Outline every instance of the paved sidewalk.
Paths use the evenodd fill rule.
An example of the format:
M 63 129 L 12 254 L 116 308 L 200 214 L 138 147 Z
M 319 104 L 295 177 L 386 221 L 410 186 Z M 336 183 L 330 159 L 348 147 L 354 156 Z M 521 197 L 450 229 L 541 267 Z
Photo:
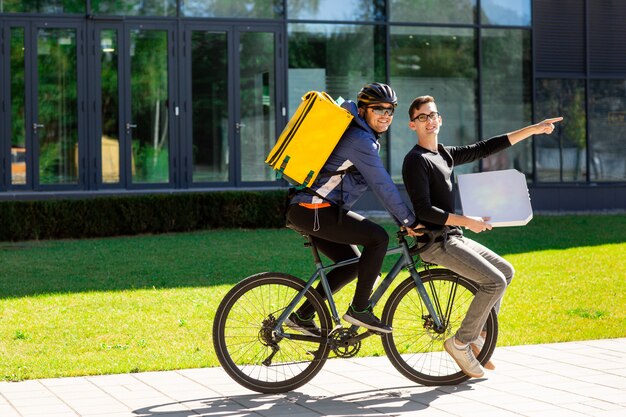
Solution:
M 626 416 L 626 338 L 618 339 L 497 348 L 493 358 L 498 370 L 488 372 L 486 379 L 475 379 L 453 387 L 425 387 L 414 384 L 397 373 L 385 357 L 329 360 L 322 371 L 309 383 L 296 391 L 279 395 L 261 395 L 241 387 L 231 380 L 221 368 L 192 369 L 177 371 L 35 380 L 16 383 L 0 382 L 0 417 L 124 417 L 249 416 L 426 416 L 430 417 L 591 416 L 595 417 Z

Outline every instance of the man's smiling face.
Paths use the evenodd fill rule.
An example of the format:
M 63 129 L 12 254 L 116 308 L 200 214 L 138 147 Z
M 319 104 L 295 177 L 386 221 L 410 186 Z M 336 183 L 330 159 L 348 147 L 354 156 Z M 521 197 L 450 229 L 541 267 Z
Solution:
M 370 127 L 377 133 L 383 133 L 388 130 L 393 120 L 393 112 L 395 108 L 392 104 L 386 103 L 381 103 L 361 108 L 362 116 Z M 388 109 L 390 111 L 384 111 Z M 383 113 L 382 115 L 377 113 Z
M 436 104 L 432 102 L 428 102 L 421 105 L 411 116 L 413 120 L 409 122 L 409 127 L 416 132 L 419 138 L 425 138 L 433 135 L 437 136 L 442 125 L 442 119 L 440 115 L 430 117 L 426 117 L 426 121 L 420 121 L 417 119 L 418 115 L 424 115 L 429 116 L 434 113 L 438 112 Z

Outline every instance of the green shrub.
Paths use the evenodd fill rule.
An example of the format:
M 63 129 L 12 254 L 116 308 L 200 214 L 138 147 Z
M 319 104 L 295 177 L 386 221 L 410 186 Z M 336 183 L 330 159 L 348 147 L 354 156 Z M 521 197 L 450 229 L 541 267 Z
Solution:
M 0 241 L 11 241 L 44 239 L 99 237 L 148 233 L 162 233 L 221 228 L 275 228 L 284 226 L 284 208 L 286 191 L 235 191 L 102 197 L 78 199 L 32 201 L 0 201 Z

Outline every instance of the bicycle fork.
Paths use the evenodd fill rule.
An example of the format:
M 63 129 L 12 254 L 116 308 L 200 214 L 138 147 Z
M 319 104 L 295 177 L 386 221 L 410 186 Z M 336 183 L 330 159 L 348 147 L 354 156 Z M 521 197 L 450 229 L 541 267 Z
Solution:
M 415 268 L 411 268 L 411 274 L 416 284 L 416 288 L 428 311 L 429 317 L 432 321 L 432 329 L 437 333 L 443 333 L 447 325 L 445 318 L 449 316 L 450 311 L 442 312 L 441 305 L 439 301 L 439 296 L 434 287 L 431 284 L 431 290 L 433 299 L 431 300 L 421 279 Z M 451 309 L 452 303 L 449 303 L 447 309 Z M 454 293 L 456 293 L 456 286 L 454 286 Z M 427 267 L 425 271 L 429 271 Z

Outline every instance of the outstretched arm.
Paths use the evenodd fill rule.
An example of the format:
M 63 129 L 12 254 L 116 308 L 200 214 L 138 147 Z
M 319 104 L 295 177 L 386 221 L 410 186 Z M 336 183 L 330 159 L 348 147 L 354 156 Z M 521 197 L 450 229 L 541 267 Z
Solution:
M 544 134 L 549 134 L 553 132 L 554 128 L 554 124 L 563 120 L 563 117 L 557 117 L 548 119 L 536 124 L 528 126 L 523 128 L 506 134 L 511 145 L 513 145 L 533 135 Z M 459 215 L 450 213 L 445 224 L 464 227 L 476 233 L 479 233 L 486 230 L 491 230 L 492 226 L 488 223 L 489 218 Z M 497 138 L 493 138 L 487 141 L 483 141 L 482 143 L 489 143 Z
M 539 123 L 525 127 L 521 129 L 512 132 L 506 133 L 512 146 L 513 145 L 533 135 L 544 134 L 551 134 L 554 129 L 554 124 L 563 120 L 563 117 L 553 118 L 547 119 Z

